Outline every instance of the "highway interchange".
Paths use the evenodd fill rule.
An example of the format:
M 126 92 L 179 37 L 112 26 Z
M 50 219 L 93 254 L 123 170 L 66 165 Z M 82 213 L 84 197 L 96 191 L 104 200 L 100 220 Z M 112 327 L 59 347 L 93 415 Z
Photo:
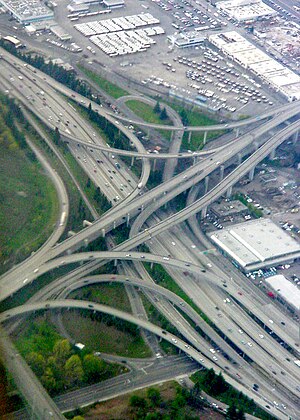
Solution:
M 92 107 L 126 134 L 136 147 L 136 151 L 123 151 L 107 147 L 99 136 L 78 114 L 72 104 L 63 99 L 61 93 L 86 106 L 90 102 L 39 72 L 1 51 L 3 57 L 1 61 L 2 73 L 10 75 L 0 81 L 1 88 L 19 101 L 52 128 L 57 126 L 68 141 L 70 150 L 92 180 L 111 201 L 114 207 L 89 226 L 65 241 L 57 243 L 63 229 L 59 222 L 50 240 L 36 253 L 0 278 L 2 299 L 7 298 L 28 283 L 36 280 L 41 274 L 61 265 L 82 261 L 87 262 L 68 275 L 53 282 L 44 293 L 40 292 L 35 302 L 2 314 L 0 320 L 5 321 L 21 311 L 60 307 L 81 307 L 102 311 L 112 311 L 170 341 L 200 363 L 222 371 L 227 380 L 253 398 L 262 406 L 269 405 L 270 409 L 278 418 L 297 417 L 300 394 L 297 390 L 300 375 L 291 361 L 294 357 L 267 333 L 270 329 L 297 354 L 299 343 L 299 326 L 276 307 L 270 308 L 261 293 L 246 282 L 234 271 L 229 276 L 223 266 L 223 261 L 203 254 L 199 235 L 193 236 L 184 223 L 228 191 L 242 177 L 248 173 L 274 149 L 299 130 L 299 103 L 293 103 L 246 121 L 231 124 L 203 127 L 162 126 L 179 134 L 172 137 L 178 143 L 183 131 L 204 131 L 222 129 L 236 129 L 261 120 L 261 125 L 247 131 L 229 143 L 231 147 L 221 147 L 194 154 L 182 153 L 174 146 L 173 153 L 156 155 L 147 152 L 131 130 L 123 126 L 122 122 L 154 128 L 162 127 L 130 120 L 123 116 L 116 115 L 93 102 Z M 127 282 L 137 285 L 139 275 L 150 289 L 163 297 L 157 300 L 152 297 L 153 303 L 166 317 L 173 321 L 186 342 L 163 332 L 158 328 L 147 322 L 99 305 L 66 299 L 52 300 L 53 288 L 58 287 L 61 293 L 77 285 L 81 286 L 93 280 L 86 276 L 108 260 L 133 261 L 136 275 L 129 275 Z M 173 278 L 223 333 L 223 338 L 210 328 L 211 343 L 206 342 L 190 325 L 172 304 L 187 312 L 191 318 L 204 328 L 208 327 L 191 308 L 153 283 L 140 261 L 163 264 Z M 237 167 L 200 198 L 194 197 L 182 212 L 171 214 L 161 209 L 165 204 L 180 193 L 196 185 L 215 171 L 224 172 L 224 166 L 237 161 L 237 155 L 239 162 Z M 150 159 L 186 158 L 193 160 L 193 165 L 178 175 L 171 177 L 174 167 L 164 176 L 165 182 L 150 191 L 137 187 L 138 183 L 146 185 L 150 172 Z M 123 222 L 131 224 L 130 239 L 106 252 L 73 253 L 82 245 L 100 235 L 105 235 Z M 141 176 L 138 180 L 117 156 L 124 155 L 141 158 L 143 163 Z M 145 242 L 152 253 L 139 253 L 131 250 Z M 61 212 L 68 212 L 68 202 L 65 196 L 61 200 Z M 210 350 L 213 342 L 222 350 L 216 357 Z M 262 321 L 263 328 L 250 317 L 249 312 Z M 241 355 L 230 347 L 229 340 L 241 350 Z M 252 391 L 253 382 L 260 385 L 259 393 Z M 289 325 L 288 331 L 282 326 L 282 322 Z M 242 157 L 250 153 L 250 157 L 243 161 Z M 189 273 L 189 277 L 183 277 L 182 271 Z M 197 249 L 192 248 L 194 241 L 198 244 Z M 120 166 L 120 170 L 116 170 L 116 161 Z M 289 119 L 289 125 L 282 124 Z M 270 326 L 270 312 L 273 322 Z M 115 281 L 108 276 L 108 281 Z

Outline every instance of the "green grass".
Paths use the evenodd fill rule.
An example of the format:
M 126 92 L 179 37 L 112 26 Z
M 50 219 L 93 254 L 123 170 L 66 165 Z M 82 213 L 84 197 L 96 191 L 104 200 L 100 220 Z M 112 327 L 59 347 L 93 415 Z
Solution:
M 46 241 L 53 231 L 59 212 L 59 206 L 58 199 L 55 188 L 50 180 L 45 174 L 41 166 L 38 161 L 34 162 L 28 159 L 24 151 L 19 148 L 16 143 L 12 143 L 8 148 L 0 138 L 0 165 L 1 169 L 0 174 L 0 250 L 0 273 L 4 272 L 14 264 L 19 262 L 30 255 L 32 251 L 37 249 Z
M 159 114 L 155 113 L 152 106 L 145 103 L 141 101 L 135 100 L 129 100 L 127 101 L 126 102 L 126 106 L 135 113 L 138 117 L 142 118 L 145 122 L 148 122 L 154 124 L 168 125 L 172 125 L 172 123 L 170 119 L 162 120 L 159 118 Z M 160 130 L 156 130 L 162 134 L 162 136 L 169 140 L 170 140 L 171 136 L 171 131 L 166 131 L 162 129 Z M 163 108 L 163 104 L 162 103 L 161 108 Z
M 141 335 L 133 336 L 127 332 L 121 331 L 113 325 L 108 325 L 104 322 L 94 320 L 87 316 L 84 316 L 80 313 L 70 311 L 63 314 L 63 321 L 67 330 L 76 341 L 84 343 L 91 351 L 98 351 L 125 357 L 150 357 L 152 354 L 149 348 L 142 339 Z
M 123 284 L 112 284 L 106 283 L 104 284 L 96 284 L 92 286 L 85 287 L 73 292 L 69 297 L 73 299 L 88 300 L 102 304 L 104 304 L 126 312 L 132 312 L 129 300 Z
M 117 99 L 123 96 L 127 96 L 129 93 L 125 90 L 110 82 L 96 73 L 88 69 L 87 69 L 82 65 L 78 65 L 78 67 L 89 79 L 95 83 L 104 91 L 109 95 L 114 98 Z

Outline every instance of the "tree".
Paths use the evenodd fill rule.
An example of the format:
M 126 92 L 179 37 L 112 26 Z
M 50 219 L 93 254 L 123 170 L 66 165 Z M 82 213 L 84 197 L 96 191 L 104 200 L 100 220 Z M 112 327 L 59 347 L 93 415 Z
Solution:
M 41 376 L 41 381 L 44 386 L 49 392 L 54 390 L 56 387 L 56 381 L 54 377 L 54 375 L 50 367 L 47 367 L 42 377 Z
M 77 384 L 81 382 L 83 378 L 84 373 L 81 360 L 80 359 L 78 355 L 72 355 L 66 362 L 64 367 L 66 378 L 67 383 L 72 386 Z
M 166 120 L 168 117 L 168 115 L 165 107 L 164 107 L 161 112 L 159 116 L 160 119 L 162 120 Z
M 147 391 L 147 396 L 150 401 L 152 407 L 158 407 L 160 404 L 162 400 L 161 395 L 158 389 L 154 388 L 149 388 Z
M 129 403 L 131 407 L 140 408 L 145 409 L 147 406 L 147 402 L 144 398 L 134 395 L 130 398 L 130 403 Z
M 162 111 L 161 110 L 159 101 L 157 101 L 153 109 L 154 112 L 158 114 Z
M 84 357 L 83 362 L 84 375 L 87 381 L 88 380 L 95 381 L 99 379 L 104 368 L 104 364 L 102 360 L 92 354 L 89 354 Z
M 185 109 L 182 109 L 179 114 L 180 114 L 181 119 L 184 126 L 188 126 L 189 125 L 189 121 L 187 113 Z
M 235 403 L 233 402 L 228 408 L 227 410 L 226 419 L 235 420 L 245 420 L 245 414 L 243 410 L 242 409 L 238 410 L 236 407 Z
M 65 364 L 71 353 L 71 347 L 69 341 L 66 339 L 62 340 L 60 340 L 55 343 L 53 350 L 53 356 L 55 360 L 55 365 L 60 369 L 62 369 Z
M 91 181 L 89 177 L 87 180 L 86 187 L 89 188 L 91 187 Z
M 43 375 L 45 367 L 45 361 L 44 357 L 40 354 L 35 352 L 32 352 L 27 355 L 26 360 L 35 374 L 39 377 L 40 377 Z

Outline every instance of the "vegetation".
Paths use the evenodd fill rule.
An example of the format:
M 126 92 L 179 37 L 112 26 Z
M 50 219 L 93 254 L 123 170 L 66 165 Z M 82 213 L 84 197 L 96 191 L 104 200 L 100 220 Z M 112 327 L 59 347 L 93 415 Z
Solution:
M 52 396 L 81 386 L 101 381 L 120 374 L 122 370 L 120 366 L 107 363 L 95 356 L 88 350 L 78 350 L 72 347 L 68 340 L 62 339 L 53 325 L 41 319 L 37 319 L 30 323 L 29 327 L 23 329 L 21 335 L 16 342 L 17 347 L 31 367 L 33 371 L 41 381 L 44 386 Z
M 124 224 L 121 224 L 113 231 L 114 237 L 116 244 L 120 244 L 125 241 L 128 240 L 130 231 L 130 227 L 128 227 Z
M 248 207 L 250 215 L 253 217 L 257 218 L 261 218 L 263 215 L 263 211 L 259 209 L 258 209 L 251 203 L 247 202 L 247 200 L 243 193 L 236 193 L 233 198 L 240 201 L 241 202 Z
M 211 370 L 199 371 L 192 375 L 191 379 L 195 382 L 195 387 L 202 390 L 208 394 L 213 396 L 224 403 L 229 405 L 226 418 L 234 420 L 235 419 L 244 419 L 244 413 L 251 414 L 263 420 L 272 420 L 275 418 L 257 406 L 253 400 L 249 398 L 241 392 L 232 387 L 231 385 L 226 382 L 221 374 L 218 375 L 214 373 L 213 369 L 209 369 Z
M 153 107 L 141 101 L 137 100 L 126 100 L 126 106 L 135 113 L 138 117 L 142 118 L 146 122 L 156 124 L 173 125 L 167 114 L 165 108 L 161 109 L 159 103 L 158 103 Z M 171 136 L 171 132 L 162 129 L 157 131 L 165 138 L 170 140 Z M 157 112 L 158 108 L 160 110 Z
M 68 296 L 71 298 L 83 300 L 87 300 L 98 303 L 103 304 L 127 312 L 131 313 L 132 312 L 129 300 L 127 294 L 123 285 L 114 283 L 111 284 L 107 283 L 102 284 L 95 284 L 91 286 L 87 286 L 73 292 Z M 111 277 L 108 273 L 107 278 Z
M 145 343 L 140 334 L 139 327 L 115 317 L 109 315 L 97 313 L 91 313 L 91 311 L 79 310 L 81 311 L 69 311 L 63 313 L 63 319 L 64 325 L 71 336 L 77 341 L 85 343 L 91 350 L 128 357 L 150 357 L 152 353 Z
M 194 309 L 208 324 L 213 325 L 209 319 L 197 306 L 193 301 L 177 284 L 161 265 L 155 264 L 151 267 L 150 263 L 144 263 L 145 267 L 149 273 L 153 278 L 157 284 L 171 291 L 180 297 Z
M 13 101 L 1 95 L 0 100 L 0 210 L 0 274 L 28 256 L 34 250 L 38 249 L 51 234 L 58 216 L 59 206 L 56 191 L 50 179 L 43 173 L 43 169 L 26 142 L 24 133 L 17 128 L 18 118 L 22 117 L 19 109 Z
M 92 81 L 96 84 L 105 92 L 110 96 L 116 99 L 129 94 L 127 91 L 112 83 L 102 77 L 98 74 L 86 68 L 82 65 L 78 65 L 78 68 Z
M 83 408 L 75 412 L 66 414 L 66 418 L 73 418 L 74 414 L 79 414 L 86 418 L 117 419 L 121 419 L 136 420 L 140 419 L 147 420 L 171 420 L 169 419 L 195 420 L 201 418 L 210 418 L 211 411 L 203 406 L 203 401 L 197 389 L 188 390 L 179 386 L 175 381 L 171 381 L 159 385 L 159 387 L 152 387 L 139 390 L 133 393 L 120 396 L 112 400 L 94 404 L 92 406 Z

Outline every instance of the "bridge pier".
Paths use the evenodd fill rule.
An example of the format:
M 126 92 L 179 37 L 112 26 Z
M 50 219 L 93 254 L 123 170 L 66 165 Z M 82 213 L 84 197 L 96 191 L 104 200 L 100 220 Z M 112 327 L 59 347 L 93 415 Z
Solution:
M 276 155 L 276 149 L 273 149 L 270 154 L 269 157 L 272 161 L 275 157 Z
M 130 216 L 129 212 L 128 214 L 127 212 L 126 224 L 127 228 L 129 226 Z
M 207 212 L 207 207 L 204 207 L 201 212 L 201 217 L 203 220 L 206 216 Z
M 232 193 L 232 186 L 231 186 L 227 189 L 226 193 L 226 197 L 228 198 L 231 197 Z
M 297 131 L 293 134 L 292 139 L 293 145 L 295 145 L 298 139 L 299 135 L 299 131 Z
M 207 131 L 204 132 L 203 141 L 203 145 L 205 145 L 207 140 Z
M 257 151 L 259 147 L 259 144 L 256 142 L 254 142 L 254 147 L 255 151 Z
M 239 135 L 239 131 L 240 131 L 239 127 L 236 127 L 235 130 L 235 137 L 236 139 Z
M 204 180 L 204 193 L 205 195 L 208 191 L 209 181 L 209 176 L 206 176 Z
M 250 170 L 249 175 L 249 179 L 251 182 L 254 178 L 254 175 L 255 167 L 254 167 Z
M 134 158 L 135 160 L 134 156 L 132 156 L 131 161 L 131 166 L 130 164 L 131 168 L 134 164 Z
M 84 239 L 84 246 L 87 247 L 89 243 L 88 239 L 86 239 L 88 238 Z
M 114 219 L 113 225 L 113 229 L 117 228 L 116 227 L 116 221 Z
M 242 162 L 242 154 L 240 153 L 237 154 L 238 161 L 238 165 L 240 165 Z
M 151 271 L 153 268 L 153 264 L 155 263 L 151 262 L 150 265 Z
M 157 159 L 153 159 L 153 161 L 152 170 L 155 171 L 156 169 L 156 165 Z
M 225 167 L 226 166 L 222 165 L 220 167 L 220 181 L 222 181 L 224 177 L 224 173 Z
M 117 266 L 117 259 L 114 259 L 114 266 Z
M 105 238 L 105 230 L 103 227 L 101 231 L 102 231 L 102 237 Z
M 189 130 L 188 139 L 188 144 L 190 144 L 192 136 L 192 132 L 190 131 Z

